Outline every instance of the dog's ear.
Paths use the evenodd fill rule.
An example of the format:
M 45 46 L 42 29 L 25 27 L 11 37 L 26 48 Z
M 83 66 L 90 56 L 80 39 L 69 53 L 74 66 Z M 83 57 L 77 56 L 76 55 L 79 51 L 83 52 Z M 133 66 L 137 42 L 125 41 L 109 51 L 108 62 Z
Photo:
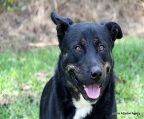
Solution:
M 105 25 L 108 29 L 111 35 L 113 41 L 115 41 L 116 39 L 120 39 L 124 36 L 123 35 L 121 28 L 117 23 L 113 22 L 106 22 Z
M 63 17 L 59 15 L 55 12 L 52 12 L 51 14 L 51 18 L 54 23 L 55 23 L 57 27 L 56 26 L 57 32 L 59 42 L 60 44 L 64 36 L 66 31 L 68 30 L 69 26 L 73 24 L 73 21 L 69 18 Z

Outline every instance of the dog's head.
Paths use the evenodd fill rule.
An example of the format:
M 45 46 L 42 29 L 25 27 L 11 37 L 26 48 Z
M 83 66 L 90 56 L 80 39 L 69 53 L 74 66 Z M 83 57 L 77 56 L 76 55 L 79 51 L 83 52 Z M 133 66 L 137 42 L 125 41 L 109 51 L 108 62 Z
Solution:
M 122 32 L 120 27 L 117 23 L 113 22 L 107 22 L 98 24 L 94 23 L 74 23 L 71 19 L 64 17 L 60 16 L 54 12 L 52 12 L 51 16 L 52 20 L 56 25 L 57 32 L 59 43 L 59 45 L 61 52 L 60 62 L 62 67 L 64 70 L 65 74 L 69 77 L 67 81 L 72 88 L 80 92 L 86 100 L 92 101 L 96 101 L 101 95 L 105 87 L 107 82 L 108 82 L 110 73 L 112 72 L 113 66 L 112 50 L 114 45 L 115 40 L 118 39 L 122 38 Z

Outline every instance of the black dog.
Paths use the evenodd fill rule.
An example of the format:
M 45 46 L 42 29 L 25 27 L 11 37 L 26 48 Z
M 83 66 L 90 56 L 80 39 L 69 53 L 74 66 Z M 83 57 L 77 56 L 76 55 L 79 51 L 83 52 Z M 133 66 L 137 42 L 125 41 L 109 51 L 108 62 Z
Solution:
M 46 85 L 42 94 L 40 108 L 40 119 L 117 119 L 116 112 L 116 107 L 114 85 L 115 84 L 113 71 L 114 63 L 112 56 L 112 48 L 113 50 L 115 40 L 122 38 L 122 32 L 120 27 L 117 23 L 113 22 L 106 22 L 98 24 L 94 23 L 74 23 L 71 19 L 60 16 L 54 12 L 51 15 L 52 20 L 56 25 L 57 32 L 59 43 L 59 47 L 61 51 L 59 58 L 57 67 L 54 75 Z

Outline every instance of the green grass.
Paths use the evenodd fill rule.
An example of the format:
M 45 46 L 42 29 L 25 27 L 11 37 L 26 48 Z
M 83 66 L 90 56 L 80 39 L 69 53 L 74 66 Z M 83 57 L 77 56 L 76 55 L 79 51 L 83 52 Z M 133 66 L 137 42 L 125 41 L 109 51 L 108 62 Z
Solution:
M 47 49 L 39 49 L 41 50 L 36 49 L 29 52 L 18 53 L 14 53 L 10 52 L 0 54 L 0 105 L 1 103 L 0 110 L 0 119 L 37 119 L 38 117 L 39 98 L 45 83 L 49 79 L 52 74 L 54 70 L 59 52 L 60 51 L 56 48 L 51 48 Z
M 118 83 L 116 89 L 117 87 L 117 96 L 118 108 L 118 112 L 138 112 L 141 114 L 138 116 L 132 114 L 126 115 L 124 115 L 120 114 L 118 119 L 143 119 L 144 115 L 144 91 L 143 93 L 144 87 L 144 51 L 144 39 L 140 39 L 134 38 L 129 37 L 124 40 L 120 41 L 119 42 L 116 46 L 114 51 L 115 63 L 115 69 L 116 73 L 123 82 L 124 83 Z
M 34 49 L 28 52 L 14 53 L 10 52 L 0 53 L 0 119 L 38 119 L 39 111 L 39 103 L 40 95 L 42 91 L 45 84 L 53 74 L 56 64 L 59 52 L 58 48 L 48 48 L 46 49 Z M 143 50 L 144 43 L 144 39 L 141 39 L 128 37 L 122 40 L 120 40 L 116 43 L 113 54 L 115 59 L 115 71 L 121 81 L 117 81 L 116 90 L 116 95 L 118 106 L 118 112 L 139 112 L 140 114 L 139 116 L 133 115 L 125 115 L 119 114 L 117 119 L 143 119 L 144 115 L 144 72 L 143 74 L 144 68 L 144 48 Z

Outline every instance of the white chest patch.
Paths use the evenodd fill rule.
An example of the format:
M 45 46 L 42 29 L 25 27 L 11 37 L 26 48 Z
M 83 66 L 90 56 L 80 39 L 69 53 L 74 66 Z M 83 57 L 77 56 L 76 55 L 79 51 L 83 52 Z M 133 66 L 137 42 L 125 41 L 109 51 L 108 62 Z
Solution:
M 73 119 L 82 119 L 88 115 L 86 114 L 88 114 L 92 111 L 92 107 L 91 103 L 85 100 L 81 94 L 80 96 L 80 100 L 76 101 L 77 100 L 73 99 L 73 103 L 76 108 L 76 111 L 74 116 Z

